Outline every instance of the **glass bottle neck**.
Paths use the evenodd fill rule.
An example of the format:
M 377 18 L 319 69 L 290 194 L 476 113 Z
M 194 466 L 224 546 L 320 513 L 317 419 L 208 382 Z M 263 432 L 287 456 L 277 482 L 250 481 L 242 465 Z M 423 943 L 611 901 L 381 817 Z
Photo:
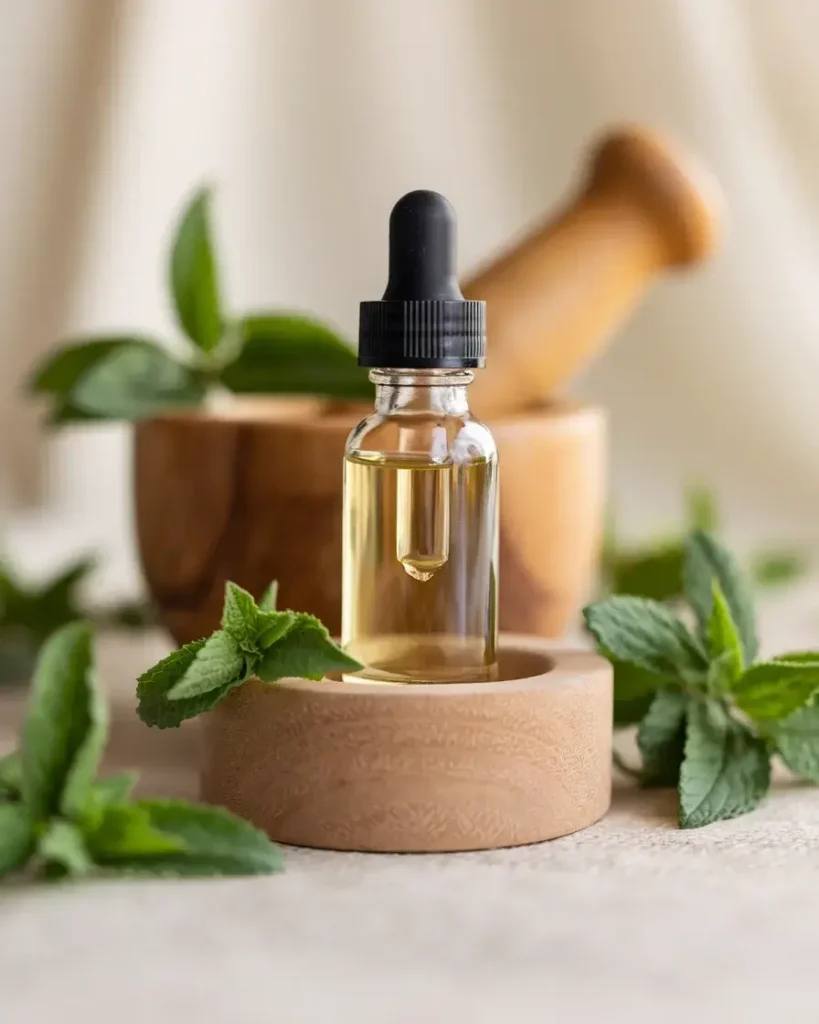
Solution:
M 375 407 L 377 412 L 383 415 L 389 415 L 400 412 L 434 412 L 449 416 L 462 416 L 468 413 L 467 385 L 473 380 L 473 373 L 468 370 L 433 369 L 427 370 L 376 369 L 370 371 L 369 378 L 376 386 Z

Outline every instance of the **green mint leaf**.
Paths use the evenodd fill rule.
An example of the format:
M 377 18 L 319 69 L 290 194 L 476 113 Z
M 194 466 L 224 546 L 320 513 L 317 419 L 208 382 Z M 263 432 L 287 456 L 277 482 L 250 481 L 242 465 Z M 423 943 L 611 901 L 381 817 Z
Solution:
M 677 785 L 684 754 L 687 710 L 690 698 L 680 690 L 669 687 L 663 687 L 656 692 L 649 710 L 638 728 L 637 741 L 643 764 L 642 778 L 644 785 L 662 787 Z
M 34 829 L 27 810 L 22 804 L 12 803 L 0 803 L 0 877 L 18 871 L 25 865 L 34 849 L 35 841 Z
M 610 563 L 609 588 L 612 593 L 643 597 L 658 601 L 664 601 L 679 597 L 682 591 L 683 547 L 681 542 L 673 541 L 654 550 L 642 553 L 617 555 Z
M 123 803 L 129 799 L 138 780 L 136 772 L 122 772 L 114 775 L 97 779 L 92 785 L 92 795 L 95 800 L 103 805 Z
M 258 603 L 259 609 L 263 612 L 275 612 L 277 609 L 278 585 L 278 581 L 272 581 L 268 586 L 264 592 Z
M 192 199 L 184 210 L 174 239 L 171 257 L 171 288 L 178 321 L 186 334 L 202 351 L 211 352 L 216 348 L 225 330 L 217 278 L 217 268 L 212 239 L 210 221 L 211 190 L 201 189 Z
M 815 665 L 819 665 L 819 651 L 811 650 L 805 651 L 797 651 L 784 653 L 776 656 L 775 661 L 782 662 Z
M 220 629 L 212 635 L 197 652 L 182 676 L 170 689 L 167 694 L 168 700 L 173 701 L 187 700 L 228 686 L 237 685 L 246 678 L 245 657 L 233 636 Z
M 754 556 L 751 566 L 751 575 L 754 582 L 761 587 L 767 587 L 780 586 L 794 581 L 803 577 L 810 567 L 810 560 L 806 553 L 802 552 L 763 552 Z
M 102 866 L 109 866 L 126 859 L 137 857 L 151 857 L 178 853 L 186 849 L 186 843 L 177 836 L 167 834 L 155 827 L 149 810 L 138 805 L 112 805 L 105 808 L 98 825 L 87 836 L 88 848 L 96 863 Z
M 94 707 L 92 671 L 92 640 L 90 628 L 84 623 L 72 623 L 62 628 L 47 641 L 40 652 L 22 732 L 22 788 L 23 798 L 33 818 L 38 821 L 48 818 L 59 810 L 65 792 L 72 804 L 96 767 L 95 757 L 99 744 L 98 706 Z
M 700 485 L 693 485 L 686 489 L 686 504 L 689 529 L 697 529 L 712 533 L 718 528 L 718 518 L 715 495 L 710 489 Z
M 687 539 L 684 575 L 685 595 L 698 620 L 702 634 L 706 636 L 713 606 L 713 584 L 716 579 L 724 596 L 741 639 L 745 664 L 752 664 L 757 654 L 758 644 L 756 635 L 755 616 L 751 592 L 730 553 L 708 534 L 701 530 L 694 530 Z
M 334 643 L 322 623 L 313 616 L 303 613 L 299 613 L 293 626 L 284 636 L 266 651 L 255 672 L 264 682 L 274 682 L 285 677 L 299 677 L 319 680 L 329 671 L 352 670 L 362 668 L 361 664 L 349 656 Z
M 61 626 L 67 623 L 81 619 L 83 615 L 78 593 L 79 588 L 96 567 L 96 560 L 92 557 L 84 557 L 69 565 L 55 577 L 30 595 L 28 623 L 40 640 L 45 639 Z
M 718 581 L 713 579 L 712 609 L 707 628 L 707 640 L 713 666 L 718 663 L 719 670 L 714 681 L 719 683 L 720 691 L 730 687 L 744 670 L 744 659 L 742 641 L 729 606 Z
M 619 661 L 613 658 L 610 652 L 600 651 L 611 662 L 613 670 L 614 698 L 614 725 L 620 727 L 637 723 L 642 720 L 651 704 L 655 693 L 660 686 L 674 681 L 670 678 L 651 672 L 638 666 Z
M 33 393 L 46 394 L 65 397 L 70 395 L 77 384 L 88 371 L 112 353 L 123 347 L 144 346 L 152 346 L 154 343 L 146 339 L 127 336 L 117 336 L 78 342 L 62 347 L 55 352 L 48 355 L 38 365 L 28 383 L 29 390 Z
M 67 773 L 59 806 L 60 813 L 66 818 L 76 819 L 82 816 L 107 742 L 109 725 L 109 706 L 100 689 L 96 674 L 92 667 L 86 674 L 85 706 L 81 709 L 77 707 L 74 714 L 82 714 L 85 725 L 85 734 Z
M 752 734 L 745 726 L 730 718 L 720 705 L 712 701 L 693 699 L 688 709 L 685 751 L 679 782 L 679 822 L 681 828 L 700 827 L 716 821 L 737 817 L 754 809 L 768 791 L 770 780 L 770 761 L 765 742 Z
M 161 876 L 192 876 L 269 874 L 283 870 L 280 850 L 261 832 L 248 823 L 219 808 L 165 801 L 144 801 L 134 806 L 147 812 L 151 825 L 165 836 L 183 843 L 183 849 L 175 853 L 121 856 L 117 858 L 116 867 L 123 872 Z
M 616 595 L 586 607 L 583 612 L 587 627 L 595 638 L 600 649 L 610 653 L 615 658 L 661 675 L 681 676 L 691 680 L 703 677 L 707 667 L 704 653 L 684 625 L 666 606 L 650 600 L 632 596 Z
M 790 771 L 800 777 L 819 783 L 819 706 L 813 705 L 799 710 L 774 726 L 772 736 L 779 754 Z
M 296 624 L 299 618 L 297 613 L 290 611 L 282 612 L 263 612 L 259 613 L 258 636 L 257 642 L 259 648 L 263 652 L 276 643 L 289 632 L 292 627 Z
M 253 596 L 247 591 L 229 580 L 226 584 L 222 620 L 222 628 L 228 634 L 240 645 L 254 642 L 256 638 L 259 612 Z
M 15 751 L 0 758 L 0 799 L 20 800 L 22 794 L 22 770 L 21 757 L 19 751 Z
M 139 677 L 137 689 L 138 706 L 137 712 L 142 721 L 148 725 L 160 728 L 178 727 L 182 722 L 214 707 L 231 689 L 232 685 L 226 685 L 184 700 L 168 700 L 168 693 L 175 684 L 181 680 L 207 641 L 203 639 L 186 645 L 168 656 Z
M 782 719 L 809 703 L 819 689 L 819 663 L 789 662 L 777 659 L 769 662 L 758 663 L 747 670 L 733 685 L 732 693 L 737 706 L 754 720 L 761 722 Z
M 710 662 L 706 679 L 706 691 L 711 697 L 722 698 L 729 693 L 737 678 L 735 657 L 732 652 L 725 652 Z
M 93 870 L 94 865 L 84 840 L 83 835 L 79 828 L 71 822 L 55 818 L 50 822 L 47 831 L 40 837 L 37 850 L 52 878 L 63 875 L 80 876 L 87 874 Z
M 246 318 L 240 322 L 244 343 L 238 358 L 226 367 L 222 375 L 222 382 L 232 391 L 242 393 L 299 393 L 349 399 L 367 399 L 372 397 L 373 389 L 366 371 L 358 366 L 355 352 L 331 328 L 308 317 L 296 315 L 260 315 Z
M 296 612 L 277 612 L 273 609 L 262 609 L 258 607 L 250 593 L 232 582 L 227 582 L 222 622 L 223 629 L 232 636 L 245 653 L 255 657 L 282 637 L 289 630 L 296 620 Z M 271 595 L 269 587 L 265 595 L 275 603 L 275 590 Z
M 150 417 L 170 407 L 195 405 L 201 401 L 205 393 L 205 382 L 195 371 L 179 362 L 159 346 L 147 344 L 120 347 L 98 362 L 86 372 L 73 389 L 71 399 L 77 407 L 100 418 L 133 420 Z

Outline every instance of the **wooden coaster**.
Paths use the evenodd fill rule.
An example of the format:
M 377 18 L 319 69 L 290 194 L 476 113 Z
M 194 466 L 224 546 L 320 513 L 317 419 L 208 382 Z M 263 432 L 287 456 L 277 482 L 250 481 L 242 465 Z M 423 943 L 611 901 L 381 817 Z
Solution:
M 570 833 L 596 822 L 609 808 L 611 787 L 612 671 L 606 660 L 589 653 L 563 651 L 541 638 L 501 635 L 500 682 L 401 686 L 288 679 L 272 687 L 253 680 L 237 690 L 205 718 L 205 758 L 202 779 L 202 798 L 245 817 L 281 843 L 330 849 L 381 852 L 467 851 L 530 844 Z

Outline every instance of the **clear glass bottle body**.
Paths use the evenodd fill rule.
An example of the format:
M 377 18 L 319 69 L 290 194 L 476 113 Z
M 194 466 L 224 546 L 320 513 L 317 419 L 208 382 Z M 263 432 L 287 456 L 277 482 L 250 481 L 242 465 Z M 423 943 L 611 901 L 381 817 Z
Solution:
M 470 415 L 465 391 L 472 372 L 438 369 L 421 371 L 375 370 L 369 375 L 376 384 L 376 410 L 356 427 L 347 441 L 344 476 L 342 644 L 366 667 L 346 679 L 398 683 L 481 681 L 495 678 L 497 637 L 498 481 L 497 451 L 489 430 Z

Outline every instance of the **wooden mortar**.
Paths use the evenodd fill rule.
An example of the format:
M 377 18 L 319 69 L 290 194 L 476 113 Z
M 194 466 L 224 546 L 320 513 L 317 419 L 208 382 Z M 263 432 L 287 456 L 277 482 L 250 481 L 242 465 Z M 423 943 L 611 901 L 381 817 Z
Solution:
M 136 424 L 135 475 L 136 523 L 143 570 L 162 622 L 179 645 L 208 634 L 219 625 L 225 579 L 231 579 L 259 596 L 272 578 L 280 581 L 279 606 L 316 613 L 334 633 L 341 628 L 341 487 L 344 444 L 348 433 L 368 408 L 337 409 L 312 399 L 247 399 L 232 404 L 220 413 L 193 412 L 173 414 Z M 606 420 L 598 409 L 557 402 L 552 408 L 491 423 L 501 459 L 500 568 L 500 628 L 557 637 L 565 630 L 591 585 L 604 522 Z
M 277 841 L 304 846 L 371 852 L 436 852 L 487 849 L 539 842 L 572 832 L 596 822 L 609 808 L 611 789 L 612 692 L 611 665 L 594 654 L 560 651 L 541 639 L 502 635 L 499 653 L 503 682 L 401 686 L 287 679 L 273 686 L 250 680 L 204 718 L 203 798 L 251 821 Z

